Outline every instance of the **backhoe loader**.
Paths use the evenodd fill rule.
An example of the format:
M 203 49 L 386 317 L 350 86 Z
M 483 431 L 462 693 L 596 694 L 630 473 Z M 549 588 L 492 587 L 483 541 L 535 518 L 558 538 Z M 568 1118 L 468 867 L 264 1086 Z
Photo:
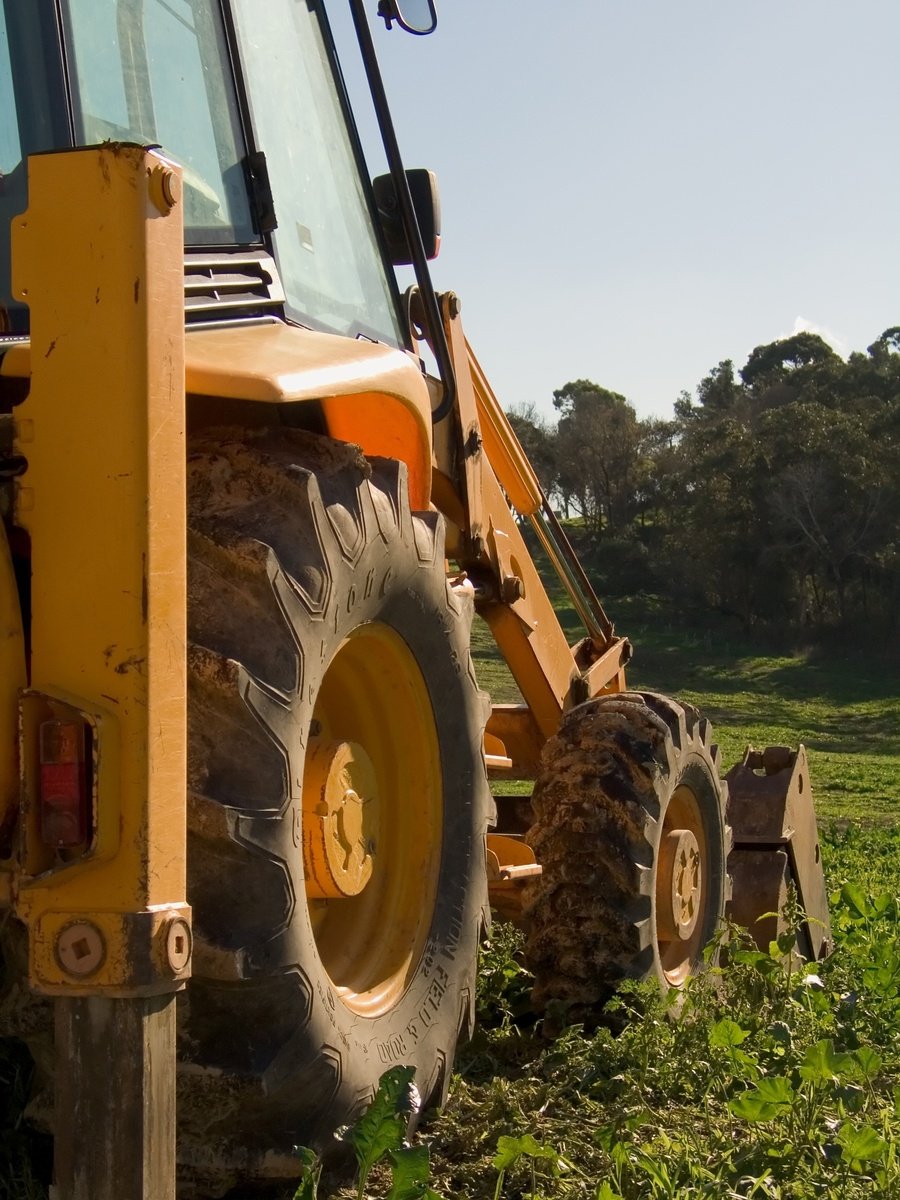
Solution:
M 683 987 L 728 911 L 766 941 L 791 884 L 807 914 L 800 950 L 811 959 L 828 951 L 825 898 L 805 752 L 753 751 L 724 778 L 709 724 L 691 705 L 626 688 L 631 647 L 606 616 L 465 337 L 458 297 L 434 292 L 427 265 L 439 242 L 439 208 L 432 174 L 402 166 L 368 20 L 424 35 L 437 21 L 431 0 L 348 0 L 390 171 L 371 182 L 363 157 L 323 0 L 0 0 L 0 943 L 3 959 L 0 1035 L 27 1040 L 37 1067 L 32 1116 L 53 1131 L 56 1196 L 66 1200 L 187 1196 L 297 1177 L 296 1145 L 322 1146 L 365 1105 L 387 1067 L 412 1065 L 422 1112 L 442 1103 L 457 1043 L 472 1027 L 477 948 L 494 910 L 525 925 L 538 1009 L 557 1001 L 577 1020 L 592 1019 L 622 977 L 656 978 L 664 989 Z M 521 692 L 522 704 L 493 706 L 473 673 L 469 631 L 474 613 L 485 620 Z M 569 646 L 522 532 L 526 525 L 582 618 L 584 638 Z M 492 780 L 534 780 L 532 800 L 492 798 Z M 401 296 L 392 266 L 412 264 L 417 283 Z

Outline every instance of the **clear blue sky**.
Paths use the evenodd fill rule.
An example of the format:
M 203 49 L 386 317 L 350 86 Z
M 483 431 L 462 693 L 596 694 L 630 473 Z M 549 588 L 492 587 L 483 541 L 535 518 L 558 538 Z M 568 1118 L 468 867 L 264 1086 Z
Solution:
M 808 327 L 827 335 L 839 350 L 863 349 L 889 325 L 900 324 L 899 0 L 559 0 L 438 0 L 439 29 L 424 39 L 372 24 L 407 166 L 429 166 L 439 174 L 443 211 L 443 246 L 433 272 L 439 288 L 458 291 L 469 338 L 505 406 L 531 401 L 552 415 L 552 391 L 583 376 L 625 394 L 643 415 L 667 415 L 681 389 L 692 389 L 719 360 L 731 356 L 740 367 L 754 346 Z M 341 0 L 330 0 L 337 37 L 346 46 L 347 29 Z M 362 121 L 364 140 L 371 145 L 372 126 Z

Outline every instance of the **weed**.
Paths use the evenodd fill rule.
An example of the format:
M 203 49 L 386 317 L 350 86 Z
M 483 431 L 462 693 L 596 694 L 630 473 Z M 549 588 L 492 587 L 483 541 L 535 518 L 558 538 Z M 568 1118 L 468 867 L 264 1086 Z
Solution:
M 728 964 L 689 982 L 677 1021 L 671 1019 L 665 999 L 647 984 L 624 984 L 608 1009 L 612 1024 L 589 1037 L 572 1028 L 551 1045 L 541 1045 L 526 1028 L 514 1043 L 506 1017 L 482 1034 L 473 1052 L 476 1062 L 492 1056 L 493 1075 L 481 1077 L 464 1055 L 449 1107 L 431 1137 L 436 1186 L 474 1200 L 533 1196 L 536 1182 L 520 1169 L 489 1185 L 484 1172 L 501 1137 L 553 1151 L 568 1169 L 541 1175 L 543 1194 L 581 1200 L 685 1200 L 696 1195 L 840 1200 L 900 1195 L 900 1168 L 895 1150 L 900 1132 L 900 1089 L 894 1085 L 900 1065 L 900 965 L 897 947 L 898 908 L 888 892 L 845 885 L 832 896 L 835 950 L 828 961 L 808 968 L 784 954 L 790 934 L 764 952 L 751 945 L 732 946 Z M 825 843 L 839 872 L 841 846 L 858 842 L 841 833 Z M 862 839 L 876 841 L 882 831 L 871 831 Z
M 365 1200 L 368 1184 L 374 1167 L 386 1160 L 390 1170 L 389 1190 L 385 1193 L 385 1200 L 442 1200 L 429 1186 L 430 1157 L 427 1145 L 409 1146 L 405 1140 L 410 1114 L 418 1104 L 413 1082 L 414 1070 L 406 1065 L 390 1069 L 382 1075 L 375 1095 L 366 1110 L 354 1124 L 343 1131 L 340 1136 L 352 1149 L 357 1163 L 356 1200 Z M 321 1161 L 311 1150 L 301 1147 L 297 1152 L 302 1164 L 302 1176 L 300 1184 L 294 1195 L 294 1200 L 317 1200 L 322 1171 Z

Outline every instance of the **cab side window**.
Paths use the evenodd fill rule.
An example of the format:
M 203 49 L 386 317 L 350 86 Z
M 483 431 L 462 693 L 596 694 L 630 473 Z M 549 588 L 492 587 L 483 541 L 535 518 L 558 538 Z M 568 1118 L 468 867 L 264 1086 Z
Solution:
M 13 87 L 10 43 L 4 10 L 0 7 L 0 334 L 13 332 L 10 274 L 9 225 L 12 216 L 24 206 L 24 183 L 22 167 L 22 152 Z
M 11 292 L 10 222 L 27 208 L 27 155 L 66 147 L 70 142 L 60 55 L 53 7 L 44 0 L 0 0 L 0 334 L 25 334 L 28 328 L 28 309 L 13 299 Z

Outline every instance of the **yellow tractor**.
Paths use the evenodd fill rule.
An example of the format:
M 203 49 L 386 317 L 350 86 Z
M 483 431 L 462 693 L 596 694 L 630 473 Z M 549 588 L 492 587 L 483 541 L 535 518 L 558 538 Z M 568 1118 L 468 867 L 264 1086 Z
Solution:
M 366 1103 L 387 1067 L 412 1065 L 422 1110 L 445 1096 L 457 1042 L 472 1026 L 477 950 L 493 908 L 525 924 L 537 1006 L 559 1000 L 576 1019 L 590 1018 L 626 975 L 683 987 L 727 911 L 765 938 L 792 882 L 808 915 L 802 950 L 811 959 L 827 952 L 827 913 L 805 755 L 775 748 L 749 756 L 723 780 L 709 724 L 688 704 L 626 689 L 630 644 L 614 632 L 464 336 L 457 296 L 435 293 L 427 270 L 440 234 L 434 177 L 402 167 L 363 0 L 349 3 L 391 172 L 367 179 L 323 0 L 1 0 L 0 5 L 0 864 L 1 1035 L 27 1040 L 39 1069 L 32 1115 L 52 1128 L 59 1200 L 166 1199 L 176 1194 L 218 1196 L 237 1184 L 297 1177 L 296 1145 L 322 1145 Z M 492 706 L 473 673 L 469 632 L 474 613 L 486 620 L 524 703 Z M 585 625 L 584 638 L 569 646 L 521 531 L 527 522 Z M 379 0 L 377 16 L 416 35 L 432 32 L 432 0 Z M 532 800 L 493 802 L 489 780 L 535 780 Z M 391 265 L 413 264 L 417 284 L 401 296 Z

